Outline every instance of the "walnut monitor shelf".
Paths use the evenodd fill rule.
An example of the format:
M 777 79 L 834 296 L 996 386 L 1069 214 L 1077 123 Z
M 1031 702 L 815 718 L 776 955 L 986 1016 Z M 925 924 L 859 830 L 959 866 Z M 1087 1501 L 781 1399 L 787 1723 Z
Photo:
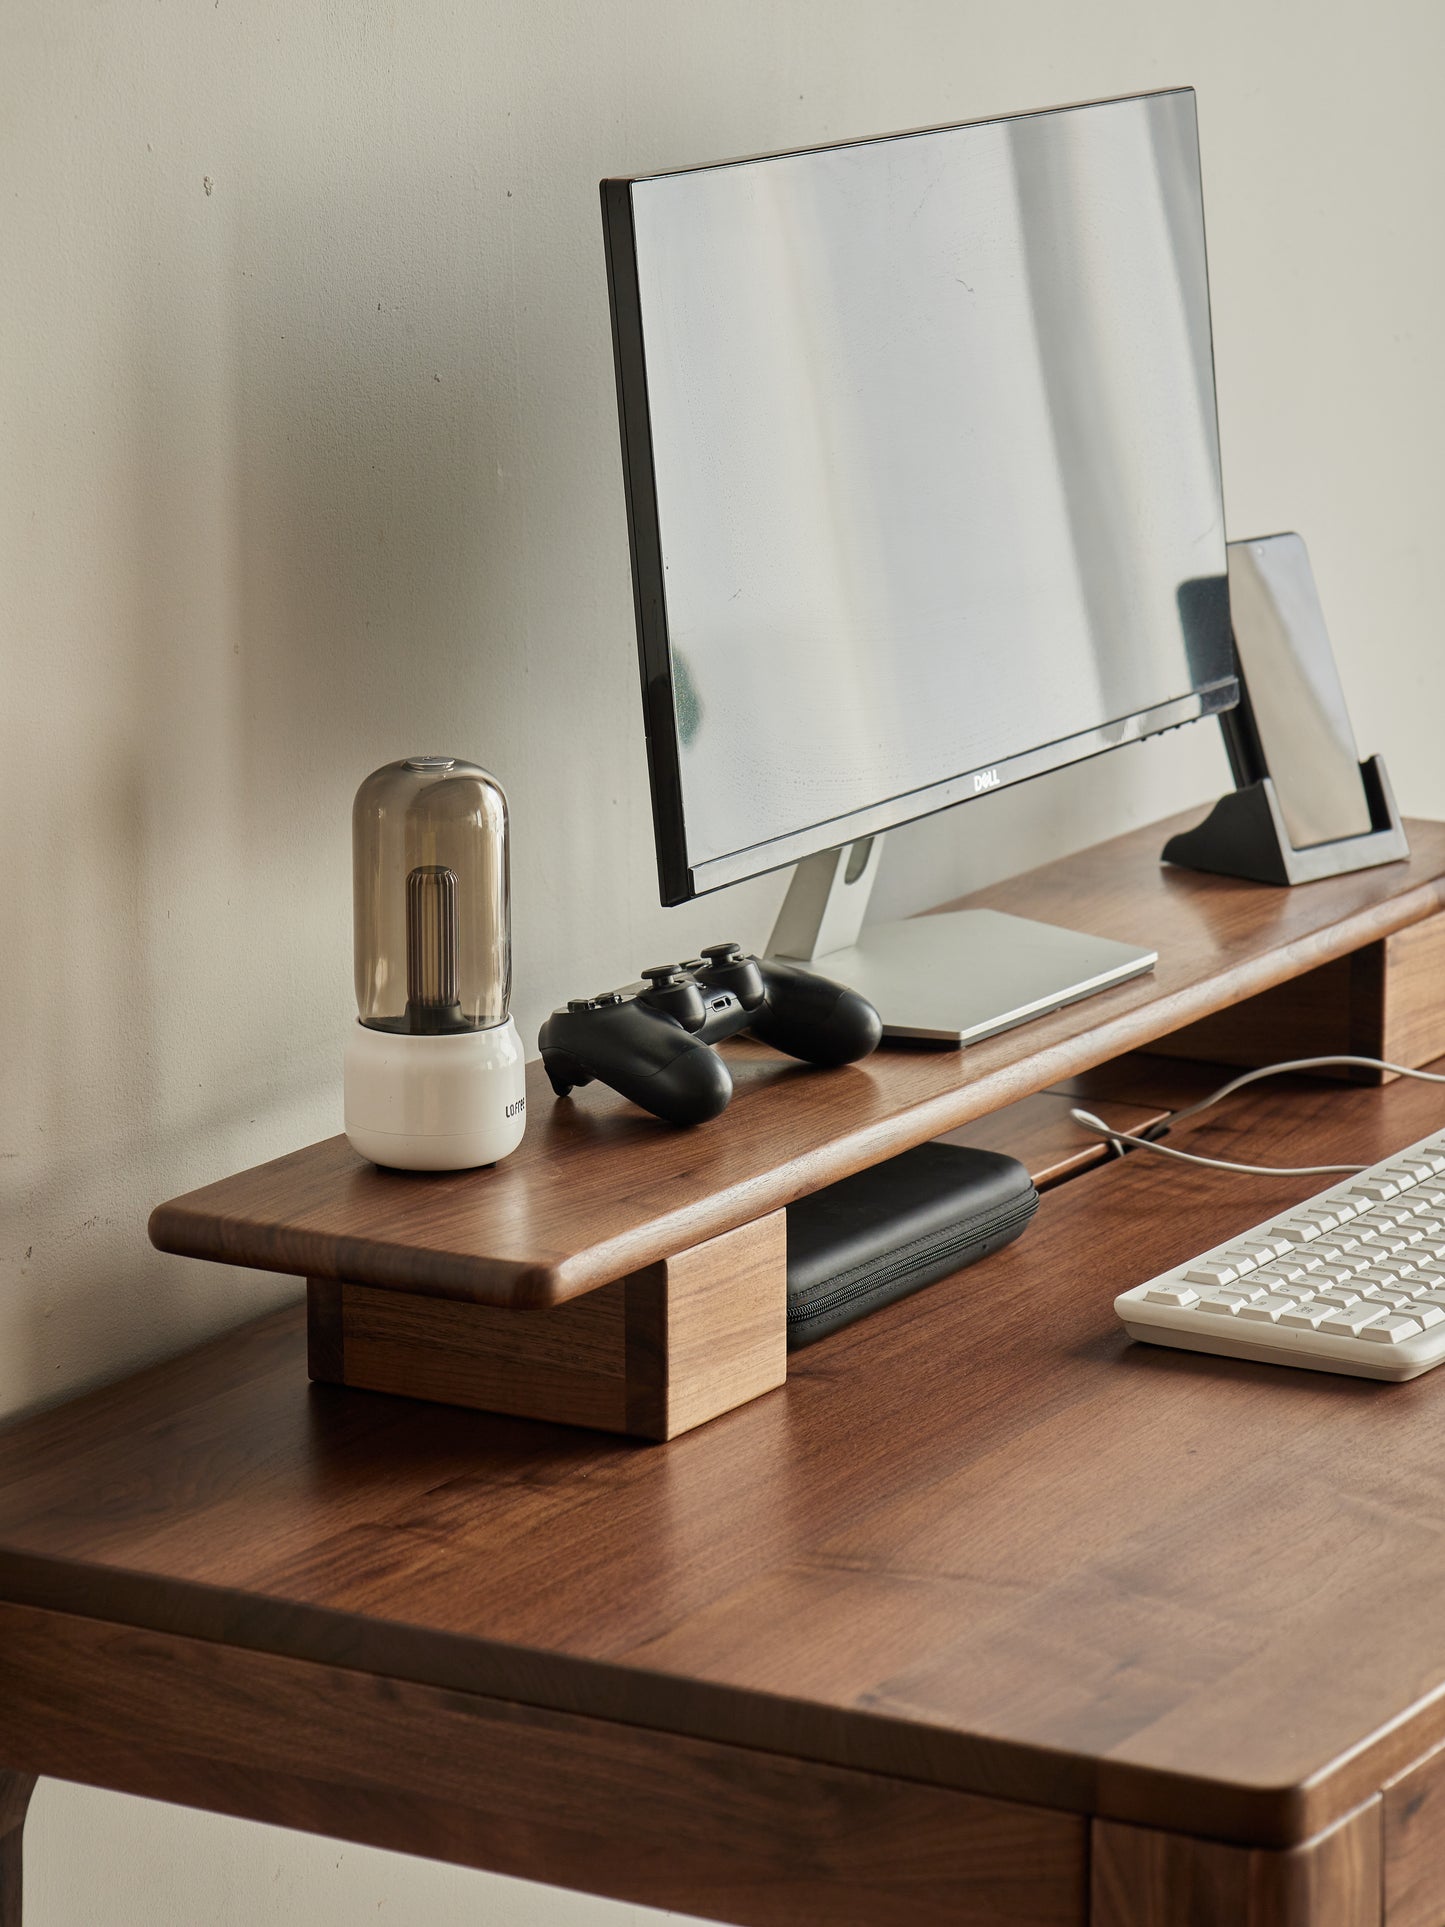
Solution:
M 886 1045 L 862 1065 L 818 1073 L 741 1040 L 726 1047 L 738 1092 L 724 1116 L 691 1132 L 667 1128 L 596 1085 L 557 1104 L 538 1065 L 528 1069 L 529 1130 L 518 1152 L 490 1171 L 428 1177 L 376 1170 L 336 1137 L 163 1204 L 151 1216 L 151 1239 L 165 1251 L 302 1275 L 311 1280 L 313 1376 L 663 1438 L 780 1383 L 785 1372 L 782 1208 L 793 1199 L 1134 1049 L 1139 1049 L 1303 977 L 1297 1011 L 1319 1010 L 1314 1047 L 1380 1053 L 1393 1036 L 1418 1064 L 1445 1049 L 1445 1017 L 1434 985 L 1445 982 L 1445 891 L 1445 824 L 1410 822 L 1408 860 L 1284 891 L 1160 865 L 1161 843 L 1193 814 L 1129 834 L 943 907 L 993 908 L 1159 949 L 1155 972 L 962 1051 Z M 1356 975 L 1372 992 L 1341 997 L 1335 960 L 1359 953 L 1370 960 Z M 741 1284 L 731 1320 L 727 1279 Z

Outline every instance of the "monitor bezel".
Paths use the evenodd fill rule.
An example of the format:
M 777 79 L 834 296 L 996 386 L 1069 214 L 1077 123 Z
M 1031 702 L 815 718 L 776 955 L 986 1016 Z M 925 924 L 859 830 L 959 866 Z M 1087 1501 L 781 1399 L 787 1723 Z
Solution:
M 1196 98 L 1194 88 L 1184 86 L 865 137 L 639 175 L 604 179 L 600 185 L 637 639 L 660 896 L 664 906 L 676 906 L 723 887 L 769 873 L 826 849 L 875 835 L 1117 747 L 1234 708 L 1240 699 L 1238 678 L 1226 677 L 1165 702 L 839 816 L 696 864 L 689 861 L 664 584 L 632 196 L 635 186 L 667 176 L 790 158 L 1183 94 Z M 1218 409 L 1212 319 L 1207 277 L 1207 235 L 1203 235 L 1211 381 L 1218 446 Z

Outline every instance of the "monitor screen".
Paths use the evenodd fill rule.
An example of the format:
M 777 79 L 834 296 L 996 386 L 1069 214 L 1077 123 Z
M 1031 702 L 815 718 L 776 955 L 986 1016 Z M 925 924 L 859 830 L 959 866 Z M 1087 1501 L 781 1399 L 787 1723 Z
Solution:
M 1183 90 L 602 184 L 662 898 L 673 903 L 1231 704 L 1235 701 L 1195 100 Z

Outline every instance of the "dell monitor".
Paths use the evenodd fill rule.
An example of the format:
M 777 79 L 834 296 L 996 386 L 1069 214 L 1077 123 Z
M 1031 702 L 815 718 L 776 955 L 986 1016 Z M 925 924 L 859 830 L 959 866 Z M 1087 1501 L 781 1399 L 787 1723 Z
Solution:
M 798 862 L 771 949 L 807 959 L 872 996 L 892 1034 L 967 1041 L 1150 967 L 1152 951 L 979 912 L 862 926 L 880 833 L 908 821 L 1235 703 L 1195 101 L 1179 90 L 601 184 L 661 898 L 668 904 Z

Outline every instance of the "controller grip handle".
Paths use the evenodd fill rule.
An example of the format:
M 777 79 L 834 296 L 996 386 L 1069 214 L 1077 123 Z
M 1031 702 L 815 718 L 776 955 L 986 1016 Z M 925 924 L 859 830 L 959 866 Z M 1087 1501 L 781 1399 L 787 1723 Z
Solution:
M 612 1010 L 555 1013 L 544 1022 L 539 1040 L 544 1067 L 556 1091 L 594 1079 L 666 1122 L 678 1125 L 701 1124 L 721 1114 L 732 1097 L 733 1085 L 727 1066 L 713 1050 L 666 1017 L 635 1003 Z
M 623 1096 L 664 1121 L 681 1126 L 701 1124 L 721 1114 L 733 1096 L 733 1082 L 726 1064 L 710 1047 L 685 1034 L 686 1047 L 669 1067 L 642 1074 L 630 1067 L 625 1074 L 608 1075 L 606 1081 Z
M 762 964 L 767 990 L 765 1005 L 753 1013 L 749 1027 L 752 1036 L 790 1055 L 820 1067 L 835 1067 L 855 1062 L 871 1054 L 882 1038 L 882 1024 L 875 1007 L 859 992 L 772 957 Z

